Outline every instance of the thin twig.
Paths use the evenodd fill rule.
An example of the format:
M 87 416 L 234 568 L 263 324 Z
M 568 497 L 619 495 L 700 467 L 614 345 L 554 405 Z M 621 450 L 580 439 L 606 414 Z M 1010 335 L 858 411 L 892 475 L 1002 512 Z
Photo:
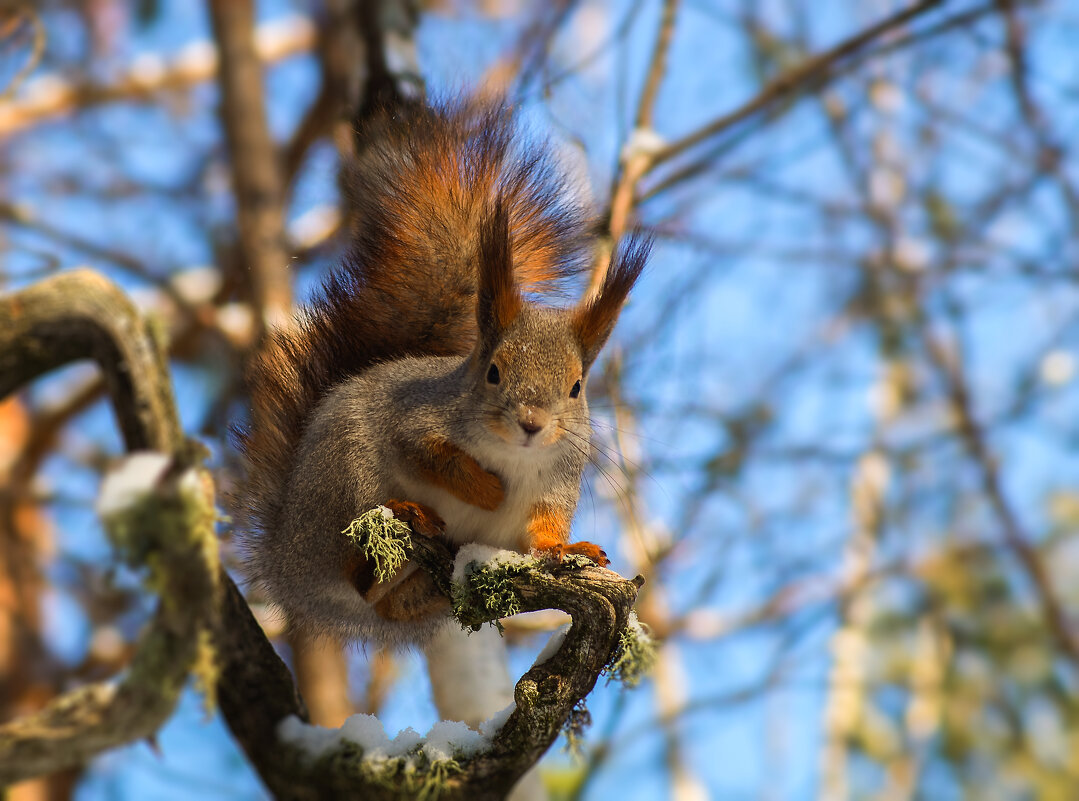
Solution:
M 956 418 L 959 436 L 969 455 L 978 470 L 983 490 L 1001 526 L 1005 545 L 1013 554 L 1033 586 L 1050 632 L 1062 651 L 1075 666 L 1079 668 L 1079 641 L 1053 585 L 1050 575 L 1040 555 L 1031 543 L 1031 538 L 1024 529 L 1003 488 L 996 459 L 991 451 L 984 431 L 975 414 L 968 383 L 958 358 L 951 354 L 939 338 L 926 331 L 925 342 L 930 359 L 944 379 Z
M 837 63 L 856 53 L 884 35 L 943 4 L 946 0 L 925 0 L 890 16 L 818 55 L 813 57 L 800 66 L 783 73 L 768 84 L 753 98 L 741 106 L 693 132 L 670 143 L 652 155 L 649 165 L 650 169 L 719 134 L 747 118 L 808 85 L 812 84 L 835 68 Z

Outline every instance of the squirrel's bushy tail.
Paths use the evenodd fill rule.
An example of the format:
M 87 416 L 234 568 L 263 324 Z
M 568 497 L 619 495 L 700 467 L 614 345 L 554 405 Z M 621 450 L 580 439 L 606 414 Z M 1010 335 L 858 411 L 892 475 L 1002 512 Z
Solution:
M 465 102 L 437 107 L 418 104 L 400 105 L 374 113 L 356 132 L 357 156 L 345 171 L 355 218 L 352 245 L 341 266 L 326 281 L 314 301 L 298 312 L 292 328 L 272 333 L 247 374 L 252 407 L 249 425 L 237 431 L 237 442 L 248 467 L 238 505 L 248 530 L 273 530 L 305 421 L 328 390 L 374 363 L 410 356 L 466 354 L 475 340 L 477 268 L 480 226 L 497 201 L 508 212 L 515 274 L 523 289 L 537 291 L 577 271 L 588 256 L 585 218 L 543 143 L 523 142 L 511 114 L 506 108 Z

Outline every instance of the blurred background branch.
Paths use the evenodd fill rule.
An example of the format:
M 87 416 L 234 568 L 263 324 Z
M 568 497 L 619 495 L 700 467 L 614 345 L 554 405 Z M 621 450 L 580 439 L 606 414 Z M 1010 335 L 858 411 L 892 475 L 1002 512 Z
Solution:
M 1076 140 L 1078 10 L 1064 0 L 911 2 L 692 0 L 521 2 L 300 0 L 195 4 L 161 0 L 51 0 L 13 5 L 0 22 L 0 238 L 0 285 L 11 291 L 84 263 L 118 281 L 166 337 L 183 431 L 207 444 L 217 484 L 227 493 L 237 470 L 226 431 L 246 414 L 241 370 L 267 323 L 308 294 L 340 255 L 350 224 L 335 165 L 352 148 L 348 116 L 384 92 L 454 94 L 468 88 L 513 99 L 538 134 L 555 138 L 580 196 L 596 208 L 609 241 L 636 225 L 658 237 L 654 260 L 589 388 L 597 435 L 575 534 L 604 545 L 620 573 L 645 575 L 639 613 L 662 642 L 658 672 L 638 693 L 593 692 L 579 758 L 552 750 L 532 791 L 556 798 L 1070 798 L 1079 784 L 1076 640 L 1079 608 L 1079 293 Z M 92 512 L 103 468 L 124 447 L 111 422 L 105 380 L 75 366 L 36 383 L 0 407 L 0 706 L 6 719 L 38 709 L 73 683 L 98 681 L 126 663 L 153 607 L 135 575 L 114 566 Z M 16 785 L 11 797 L 257 798 L 265 793 L 218 720 L 205 724 L 197 695 L 188 691 L 153 749 L 136 745 L 44 783 Z M 353 710 L 379 714 L 390 731 L 438 719 L 424 657 L 287 639 L 281 620 L 251 593 L 256 618 L 299 677 L 314 720 L 334 725 Z M 506 620 L 504 678 L 522 673 L 563 616 L 545 613 Z M 238 560 L 226 529 L 221 554 L 230 569 Z M 493 704 L 498 683 L 477 679 Z

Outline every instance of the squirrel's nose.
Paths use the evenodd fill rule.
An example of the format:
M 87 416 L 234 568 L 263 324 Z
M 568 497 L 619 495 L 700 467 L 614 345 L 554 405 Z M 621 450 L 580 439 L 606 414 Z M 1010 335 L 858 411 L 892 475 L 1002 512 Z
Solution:
M 534 435 L 543 429 L 549 421 L 549 414 L 544 410 L 533 406 L 521 405 L 518 410 L 518 422 L 521 428 L 530 436 Z

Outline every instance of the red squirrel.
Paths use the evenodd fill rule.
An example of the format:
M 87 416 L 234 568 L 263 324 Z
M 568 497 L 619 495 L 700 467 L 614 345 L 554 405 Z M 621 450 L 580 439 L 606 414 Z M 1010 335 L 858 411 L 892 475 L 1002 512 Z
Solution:
M 555 283 L 578 272 L 596 250 L 590 217 L 573 200 L 546 144 L 523 141 L 509 110 L 461 101 L 437 107 L 417 103 L 376 112 L 357 130 L 357 155 L 346 171 L 357 220 L 348 254 L 312 303 L 298 312 L 292 325 L 272 334 L 249 372 L 251 417 L 238 439 L 248 472 L 239 497 L 250 577 L 287 613 L 291 624 L 350 638 L 384 641 L 419 641 L 445 622 L 447 605 L 425 572 L 406 564 L 392 580 L 376 582 L 373 565 L 343 532 L 360 514 L 382 504 L 421 535 L 443 535 L 456 545 L 473 542 L 539 555 L 581 554 L 604 566 L 607 556 L 594 543 L 567 543 L 592 436 L 585 391 L 588 374 L 646 260 L 650 243 L 636 234 L 616 246 L 600 287 L 572 308 L 554 308 L 526 300 L 524 293 L 550 293 Z

